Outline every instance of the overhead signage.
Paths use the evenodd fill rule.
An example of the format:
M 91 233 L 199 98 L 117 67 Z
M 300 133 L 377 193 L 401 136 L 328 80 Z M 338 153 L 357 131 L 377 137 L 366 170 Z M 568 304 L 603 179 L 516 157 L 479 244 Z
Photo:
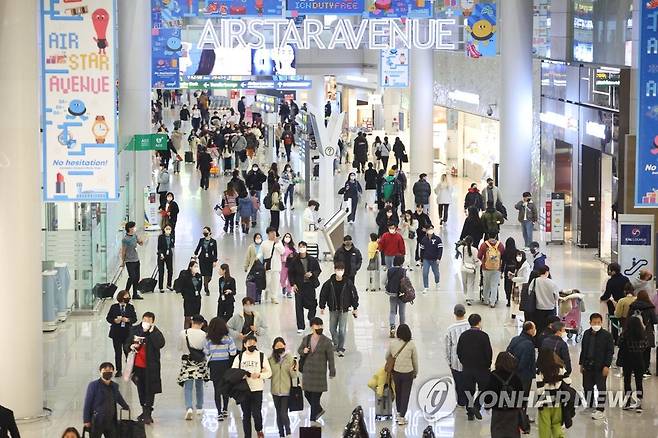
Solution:
M 178 1 L 151 0 L 151 28 L 152 62 L 151 83 L 153 88 L 166 89 L 179 89 L 179 59 L 182 49 L 181 31 L 183 23 L 183 11 L 180 7 Z
M 210 49 L 247 47 L 252 49 L 279 48 L 289 45 L 297 49 L 333 49 L 337 47 L 353 50 L 363 47 L 370 49 L 412 48 L 446 50 L 456 50 L 454 35 L 456 20 L 452 18 L 448 19 L 430 19 L 426 20 L 414 19 L 403 20 L 398 18 L 361 19 L 357 28 L 349 18 L 336 19 L 327 30 L 322 20 L 308 18 L 303 21 L 303 26 L 298 26 L 294 19 L 261 19 L 243 20 L 237 19 L 207 20 L 196 45 L 200 49 Z
M 471 14 L 465 18 L 466 24 L 464 28 L 466 35 L 466 52 L 469 57 L 475 58 L 497 56 L 497 11 L 495 3 L 479 3 L 475 4 Z
M 654 217 L 651 215 L 642 215 L 620 214 L 618 218 L 618 259 L 623 274 L 630 278 L 637 277 L 641 269 L 645 269 L 654 272 L 654 235 Z
M 319 0 L 287 0 L 287 11 L 296 14 L 320 14 L 343 15 L 362 15 L 365 8 L 365 0 L 339 0 L 335 1 Z
M 409 85 L 409 66 L 408 62 L 409 56 L 407 49 L 389 49 L 381 51 L 380 70 L 380 75 L 379 84 L 384 88 L 407 88 Z
M 43 197 L 45 201 L 68 201 L 87 202 L 110 201 L 118 199 L 117 142 L 115 67 L 116 63 L 116 5 L 114 0 L 87 0 L 84 7 L 47 0 L 40 0 L 41 10 L 42 124 L 42 153 Z
M 126 150 L 139 151 L 166 150 L 168 142 L 168 134 L 138 134 L 133 136 L 126 148 Z
M 431 18 L 433 15 L 433 1 L 429 0 L 367 0 L 366 13 L 369 18 L 399 18 L 403 17 L 414 18 Z
M 267 90 L 271 89 L 280 90 L 293 90 L 310 89 L 312 86 L 312 81 L 308 80 L 261 80 L 263 81 L 253 80 L 236 81 L 230 80 L 207 80 L 203 81 L 189 81 L 180 83 L 182 88 L 201 89 L 234 90 L 249 90 Z
M 205 0 L 205 7 L 202 11 L 202 14 L 208 16 L 215 16 L 219 18 L 228 17 L 250 17 L 273 16 L 282 16 L 283 8 L 283 0 L 257 0 L 251 1 L 229 0 Z
M 658 81 L 656 77 L 656 66 L 658 62 L 658 46 L 655 41 L 658 36 L 658 8 L 654 2 L 642 2 L 640 26 L 640 45 L 638 67 L 638 119 L 636 153 L 635 207 L 640 208 L 658 208 Z

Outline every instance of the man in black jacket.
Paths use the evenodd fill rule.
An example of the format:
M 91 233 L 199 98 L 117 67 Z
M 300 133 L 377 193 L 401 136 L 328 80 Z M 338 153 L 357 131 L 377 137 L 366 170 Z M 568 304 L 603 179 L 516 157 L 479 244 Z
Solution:
M 467 414 L 468 420 L 472 421 L 476 418 L 481 421 L 482 417 L 480 412 L 481 406 L 479 398 L 475 398 L 476 390 L 476 386 L 479 391 L 484 391 L 488 384 L 492 359 L 492 350 L 490 341 L 488 336 L 481 328 L 481 318 L 479 314 L 471 314 L 468 319 L 469 324 L 471 328 L 460 335 L 457 347 L 457 355 L 463 367 L 464 388 L 468 399 Z
M 88 385 L 83 408 L 83 419 L 84 425 L 90 432 L 91 438 L 99 438 L 102 436 L 108 438 L 113 438 L 118 437 L 117 412 L 116 405 L 119 404 L 124 410 L 129 410 L 129 406 L 124 399 L 119 390 L 119 385 L 111 380 L 114 370 L 114 366 L 108 362 L 104 362 L 99 366 L 100 378 L 93 381 Z
M 109 338 L 112 338 L 115 355 L 115 367 L 117 371 L 115 377 L 121 377 L 122 373 L 122 361 L 123 347 L 130 334 L 131 326 L 137 322 L 136 313 L 134 307 L 130 302 L 130 292 L 123 290 L 117 294 L 117 302 L 111 306 L 106 317 L 106 321 L 110 324 Z
M 423 287 L 424 285 L 423 294 L 427 293 L 429 286 L 429 271 L 432 270 L 434 276 L 435 286 L 438 291 L 440 277 L 439 268 L 439 264 L 442 257 L 443 249 L 443 245 L 442 240 L 439 236 L 434 234 L 434 230 L 433 225 L 430 224 L 426 231 L 426 235 L 420 242 L 419 248 L 423 266 L 422 269 Z
M 606 287 L 604 292 L 600 298 L 600 302 L 605 302 L 608 308 L 608 312 L 610 315 L 614 315 L 617 302 L 625 297 L 624 286 L 631 281 L 621 273 L 621 267 L 619 263 L 613 262 L 608 265 L 607 273 L 610 277 L 606 283 Z M 612 328 L 612 336 L 616 343 L 618 336 L 618 330 L 614 325 Z
M 561 321 L 550 323 L 549 329 L 552 334 L 542 339 L 541 348 L 550 350 L 557 354 L 561 358 L 564 363 L 567 374 L 569 376 L 572 372 L 572 367 L 571 360 L 567 343 L 565 342 L 563 338 L 566 334 L 566 325 Z
M 257 164 L 253 164 L 252 168 L 247 174 L 245 178 L 246 185 L 249 190 L 254 190 L 259 201 L 261 200 L 261 195 L 263 183 L 267 182 L 267 177 L 259 167 Z
M 343 245 L 337 249 L 334 258 L 334 262 L 342 262 L 345 267 L 345 276 L 355 285 L 355 278 L 362 265 L 362 255 L 359 249 L 353 246 L 352 236 L 346 235 L 343 239 Z
M 165 339 L 162 333 L 155 325 L 155 315 L 151 312 L 144 312 L 141 323 L 132 327 L 131 334 L 124 344 L 124 348 L 127 352 L 131 350 L 135 352 L 135 357 L 132 380 L 137 387 L 139 399 L 143 412 L 137 419 L 147 424 L 153 423 L 152 414 L 155 395 L 162 392 L 160 351 L 165 345 Z
M 364 133 L 359 132 L 357 136 L 354 140 L 354 161 L 356 165 L 357 173 L 360 173 L 365 170 L 365 163 L 367 162 L 368 148 L 368 142 Z
M 531 386 L 537 370 L 536 366 L 535 345 L 534 339 L 537 333 L 535 324 L 531 321 L 526 321 L 523 325 L 523 331 L 511 340 L 506 351 L 513 355 L 517 361 L 516 373 L 521 380 L 523 387 L 524 394 L 528 396 L 530 392 Z M 522 408 L 522 421 L 520 426 L 524 431 L 524 433 L 529 433 L 530 429 L 530 423 L 527 414 L 527 402 L 524 402 Z
M 329 307 L 330 315 L 330 329 L 334 346 L 339 357 L 343 357 L 345 351 L 344 346 L 346 334 L 348 313 L 351 307 L 354 318 L 357 318 L 357 310 L 359 303 L 358 293 L 353 282 L 346 274 L 346 266 L 343 262 L 334 261 L 334 275 L 324 283 L 321 289 L 319 304 L 321 314 L 324 314 L 325 307 Z
M 412 190 L 414 195 L 414 201 L 416 205 L 423 205 L 423 210 L 426 214 L 429 213 L 429 208 L 431 192 L 431 188 L 430 184 L 426 180 L 427 176 L 426 172 L 419 175 L 419 179 L 414 185 Z
M 306 242 L 302 241 L 298 243 L 298 254 L 288 261 L 288 276 L 292 289 L 295 294 L 295 302 L 296 320 L 298 329 L 297 333 L 303 333 L 305 327 L 304 316 L 304 309 L 308 310 L 308 316 L 309 321 L 315 317 L 317 308 L 316 289 L 319 285 L 319 277 L 321 270 L 318 260 L 314 257 L 307 254 L 307 246 Z
M 431 220 L 427 212 L 424 211 L 424 206 L 421 204 L 416 204 L 416 211 L 412 214 L 412 218 L 417 221 L 418 227 L 416 231 L 416 235 L 417 243 L 415 250 L 415 256 L 416 266 L 421 266 L 420 249 L 420 242 L 424 239 L 427 234 L 427 230 L 432 224 Z
M 595 408 L 594 393 L 594 386 L 598 389 L 599 395 L 596 405 L 596 409 L 592 414 L 593 419 L 600 420 L 605 418 L 604 413 L 606 401 L 606 382 L 612 362 L 614 350 L 614 344 L 612 336 L 608 331 L 602 328 L 603 318 L 599 313 L 593 313 L 590 317 L 590 324 L 591 328 L 585 331 L 583 335 L 579 362 L 580 368 L 583 378 L 583 386 L 587 407 L 591 409 Z
M 237 106 L 239 115 L 240 115 L 239 122 L 240 125 L 244 121 L 246 110 L 245 100 L 245 96 L 242 96 L 239 101 Z
M 210 171 L 212 167 L 212 158 L 208 152 L 205 146 L 201 148 L 197 158 L 197 165 L 201 173 L 200 184 L 201 189 L 208 190 L 209 186 Z

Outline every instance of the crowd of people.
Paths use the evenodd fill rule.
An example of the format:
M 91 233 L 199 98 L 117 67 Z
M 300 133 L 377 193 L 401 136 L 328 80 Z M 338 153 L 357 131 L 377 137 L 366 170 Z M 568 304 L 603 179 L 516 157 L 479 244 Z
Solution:
M 319 427 L 323 416 L 322 395 L 328 391 L 328 381 L 337 375 L 336 358 L 344 357 L 349 318 L 358 318 L 361 292 L 356 277 L 364 267 L 368 275 L 366 292 L 384 292 L 389 298 L 389 345 L 381 360 L 387 364 L 372 378 L 395 390 L 396 424 L 405 426 L 412 386 L 419 372 L 418 354 L 406 316 L 407 305 L 416 297 L 410 272 L 420 269 L 423 295 L 439 288 L 442 276 L 439 269 L 446 245 L 437 230 L 447 225 L 456 194 L 447 174 L 441 176 L 435 189 L 425 172 L 410 186 L 402 168 L 409 158 L 402 140 L 376 137 L 371 148 L 364 132 L 356 135 L 353 145 L 353 170 L 338 193 L 349 210 L 348 223 L 353 223 L 362 198 L 368 211 L 375 211 L 367 248 L 359 249 L 348 234 L 333 256 L 329 279 L 321 282 L 322 264 L 311 252 L 306 232 L 322 226 L 318 202 L 310 200 L 302 214 L 305 234 L 296 244 L 293 232 L 282 232 L 278 213 L 294 206 L 296 177 L 289 160 L 295 145 L 295 114 L 300 111 L 294 101 L 281 110 L 275 145 L 265 145 L 261 124 L 246 122 L 244 101 L 224 114 L 211 113 L 206 93 L 199 93 L 191 111 L 183 103 L 166 151 L 160 153 L 159 191 L 163 221 L 157 247 L 158 292 L 174 291 L 182 296 L 184 320 L 173 347 L 183 352 L 177 382 L 184 390 L 184 418 L 191 421 L 204 411 L 204 383 L 212 382 L 218 421 L 227 421 L 230 398 L 240 404 L 244 437 L 263 436 L 262 406 L 267 385 L 276 409 L 276 422 L 281 438 L 292 434 L 288 412 L 303 410 L 303 395 L 310 407 L 310 420 Z M 615 263 L 608 266 L 610 277 L 601 300 L 607 304 L 609 316 L 591 312 L 589 329 L 583 331 L 577 369 L 572 366 L 564 317 L 578 293 L 567 296 L 552 276 L 547 258 L 532 235 L 539 216 L 531 194 L 525 191 L 514 205 L 522 231 L 523 246 L 510 237 L 503 241 L 500 226 L 509 220 L 501 191 L 490 177 L 481 192 L 474 182 L 464 196 L 465 219 L 456 249 L 464 301 L 453 308 L 455 322 L 445 330 L 445 359 L 454 379 L 457 401 L 469 421 L 481 420 L 485 400 L 467 395 L 480 392 L 529 394 L 534 383 L 538 393 L 550 395 L 539 408 L 536 423 L 541 437 L 562 437 L 573 420 L 573 404 L 555 402 L 555 393 L 571 389 L 573 372 L 581 372 L 587 407 L 596 421 L 604 418 L 606 381 L 613 366 L 622 367 L 628 408 L 642 413 L 642 381 L 649 373 L 650 352 L 655 342 L 655 286 L 648 270 L 630 282 Z M 136 384 L 142 411 L 137 420 L 151 425 L 156 395 L 162 392 L 160 356 L 166 342 L 152 312 L 143 312 L 140 321 L 131 300 L 140 299 L 140 264 L 137 247 L 144 244 L 133 221 L 126 223 L 120 258 L 129 279 L 106 314 L 116 358 L 99 366 L 99 379 L 89 384 L 83 410 L 84 423 L 94 437 L 118 437 L 117 408 L 129 409 L 113 379 L 122 377 Z M 252 235 L 241 267 L 225 264 L 212 230 L 206 225 L 186 268 L 174 278 L 172 256 L 176 246 L 175 231 L 179 213 L 168 175 L 172 157 L 179 161 L 176 135 L 188 138 L 190 155 L 197 164 L 201 190 L 208 190 L 211 168 L 222 167 L 228 181 L 215 208 L 224 221 L 223 232 Z M 510 311 L 510 325 L 519 329 L 505 350 L 495 357 L 481 314 L 466 311 L 478 303 L 494 308 L 502 297 Z M 492 409 L 491 436 L 512 437 L 531 431 L 527 406 L 496 406 Z M 287 339 L 267 327 L 265 315 L 286 299 L 293 299 L 298 339 Z M 214 275 L 219 293 L 216 315 L 201 316 L 202 295 L 210 295 Z M 261 208 L 270 209 L 270 221 L 263 234 L 254 231 Z M 247 276 L 244 286 L 238 285 L 231 272 L 242 267 Z M 276 146 L 276 159 L 270 164 L 261 156 L 269 147 Z M 161 132 L 168 132 L 155 108 L 153 117 Z M 288 161 L 280 174 L 277 162 L 280 157 Z M 635 377 L 635 398 L 631 397 L 631 377 Z M 430 213 L 432 195 L 439 211 Z M 607 319 L 613 322 L 611 331 L 602 327 Z M 328 312 L 329 331 L 323 331 Z

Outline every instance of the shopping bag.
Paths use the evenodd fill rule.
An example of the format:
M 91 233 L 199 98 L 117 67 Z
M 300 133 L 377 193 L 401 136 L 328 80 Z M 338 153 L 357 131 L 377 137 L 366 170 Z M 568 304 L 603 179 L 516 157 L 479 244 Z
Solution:
M 127 356 L 126 363 L 123 369 L 123 373 L 122 377 L 125 382 L 126 382 L 130 381 L 131 375 L 133 370 L 135 357 L 135 352 L 131 350 Z
M 288 411 L 292 412 L 304 411 L 304 404 L 303 391 L 299 383 L 299 379 L 297 379 L 297 386 L 291 386 L 288 401 Z

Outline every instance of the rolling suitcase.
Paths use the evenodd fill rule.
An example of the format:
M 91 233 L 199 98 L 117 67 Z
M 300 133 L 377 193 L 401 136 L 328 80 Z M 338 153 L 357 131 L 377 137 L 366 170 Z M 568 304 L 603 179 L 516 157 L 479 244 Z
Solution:
M 302 438 L 322 438 L 322 429 L 319 427 L 300 427 L 299 430 L 300 433 L 299 437 Z
M 118 436 L 125 438 L 146 438 L 145 428 L 145 424 L 143 422 L 132 420 L 129 410 L 128 412 L 128 419 L 123 419 L 122 414 L 123 410 L 121 410 L 119 415 L 118 432 Z
M 118 270 L 109 283 L 98 283 L 93 287 L 92 291 L 95 296 L 100 299 L 109 298 L 113 297 L 118 288 L 116 284 L 124 268 L 119 268 Z
M 152 273 L 150 278 L 141 279 L 138 283 L 137 290 L 144 293 L 149 293 L 154 292 L 157 284 L 156 276 L 157 274 L 157 266 Z
M 261 292 L 257 287 L 255 282 L 246 282 L 246 296 L 252 298 L 256 304 L 261 302 Z
M 389 420 L 393 418 L 392 409 L 392 392 L 390 387 L 391 386 L 387 384 L 384 389 L 382 397 L 376 396 L 375 419 L 376 421 Z
M 185 163 L 193 163 L 194 161 L 194 157 L 192 151 L 186 151 L 185 154 Z

